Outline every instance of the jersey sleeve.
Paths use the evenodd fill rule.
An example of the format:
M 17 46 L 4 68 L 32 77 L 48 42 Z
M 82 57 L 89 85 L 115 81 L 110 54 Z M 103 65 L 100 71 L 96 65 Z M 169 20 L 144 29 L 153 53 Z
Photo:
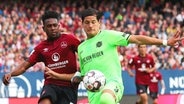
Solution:
M 79 51 L 78 55 L 79 63 L 80 67 L 79 65 L 80 68 L 79 69 L 81 73 L 81 76 L 84 76 L 86 72 L 84 70 L 80 70 L 83 69 L 84 64 L 83 63 L 82 59 L 80 55 L 81 55 Z
M 133 57 L 128 60 L 128 64 L 129 66 L 133 66 L 134 61 Z
M 81 76 L 84 76 L 84 72 L 85 71 L 81 70 L 83 65 L 82 61 L 80 60 L 82 60 L 80 56 L 81 55 L 78 55 L 79 61 L 79 66 L 80 64 L 79 68 L 80 67 L 79 69 L 81 73 Z
M 155 62 L 152 56 L 150 56 L 152 68 L 153 67 L 155 66 Z
M 78 40 L 72 33 L 71 35 L 69 35 L 71 39 L 69 40 L 71 40 L 72 48 L 73 50 L 77 52 L 78 45 L 80 44 L 79 38 Z
M 159 75 L 158 79 L 161 80 L 162 80 L 162 75 L 159 71 L 158 73 Z
M 29 62 L 33 65 L 38 62 L 40 62 L 42 58 L 41 59 L 41 55 L 37 49 L 35 48 L 31 53 L 29 57 L 28 62 Z
M 108 35 L 107 40 L 110 44 L 120 46 L 127 46 L 129 44 L 128 39 L 129 41 L 130 34 L 129 34 L 122 32 L 110 30 L 108 31 L 106 31 Z

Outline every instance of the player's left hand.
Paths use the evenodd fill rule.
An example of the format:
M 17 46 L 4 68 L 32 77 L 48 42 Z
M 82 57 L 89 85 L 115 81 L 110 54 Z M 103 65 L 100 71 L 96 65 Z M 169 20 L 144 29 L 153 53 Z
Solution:
M 179 45 L 179 41 L 183 40 L 184 38 L 184 37 L 181 37 L 181 31 L 177 31 L 173 36 L 174 37 L 169 38 L 167 42 L 168 45 L 170 46 L 174 46 L 175 47 Z
M 52 78 L 53 79 L 57 79 L 57 74 L 59 74 L 53 71 L 47 67 L 45 67 L 45 73 L 47 76 L 48 74 L 47 79 Z

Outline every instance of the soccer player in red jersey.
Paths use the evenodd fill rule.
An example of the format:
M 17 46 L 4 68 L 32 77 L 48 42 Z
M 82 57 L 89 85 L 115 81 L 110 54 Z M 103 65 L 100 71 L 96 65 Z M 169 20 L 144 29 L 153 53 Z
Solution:
M 161 87 L 161 93 L 159 94 L 164 94 L 165 90 L 165 83 L 163 79 L 162 78 L 162 74 L 158 71 L 156 70 L 154 71 L 149 74 L 150 76 L 149 92 L 150 97 L 153 99 L 153 104 L 158 104 L 157 99 L 158 101 L 158 97 L 159 87 L 158 85 L 160 81 Z
M 59 24 L 60 16 L 57 12 L 51 11 L 47 11 L 42 17 L 43 26 L 43 30 L 46 32 L 47 36 L 47 40 L 45 40 L 39 43 L 34 49 L 30 55 L 30 57 L 17 67 L 11 72 L 4 75 L 3 78 L 3 84 L 8 85 L 10 80 L 12 76 L 17 76 L 24 73 L 27 69 L 34 65 L 38 62 L 42 62 L 44 63 L 46 67 L 44 73 L 44 80 L 45 78 L 44 84 L 38 104 L 76 104 L 77 102 L 77 92 L 78 88 L 77 84 L 75 87 L 71 82 L 71 79 L 77 70 L 77 66 L 76 55 L 77 48 L 80 43 L 80 41 L 72 34 L 65 34 L 67 33 L 61 34 L 60 31 L 60 26 Z
M 128 70 L 127 70 L 130 76 L 134 76 L 134 74 L 130 69 L 134 67 L 135 71 L 135 81 L 137 94 L 141 97 L 140 98 L 137 102 L 139 104 L 148 104 L 148 100 L 147 89 L 149 85 L 150 81 L 150 78 L 149 73 L 153 72 L 155 69 L 156 71 L 155 64 L 153 57 L 151 55 L 147 54 L 146 45 L 138 45 L 138 49 L 139 53 L 138 55 L 130 59 L 128 63 Z

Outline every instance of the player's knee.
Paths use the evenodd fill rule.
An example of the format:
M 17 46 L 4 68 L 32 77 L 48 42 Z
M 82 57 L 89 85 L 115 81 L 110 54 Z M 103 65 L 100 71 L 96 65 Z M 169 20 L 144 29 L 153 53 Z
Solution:
M 145 93 L 141 94 L 140 93 L 141 100 L 147 101 L 148 99 L 148 95 Z
M 114 97 L 110 94 L 108 93 L 103 93 L 100 98 L 100 104 L 116 104 L 115 101 Z
M 153 104 L 158 104 L 158 103 L 157 99 L 154 99 L 153 102 Z
M 45 98 L 43 99 L 41 99 L 38 104 L 52 104 L 50 100 L 51 99 Z

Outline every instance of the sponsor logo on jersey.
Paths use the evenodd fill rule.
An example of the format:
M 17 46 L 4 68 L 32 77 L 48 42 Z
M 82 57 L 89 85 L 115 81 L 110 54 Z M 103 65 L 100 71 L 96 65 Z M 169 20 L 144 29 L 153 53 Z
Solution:
M 48 64 L 48 67 L 51 69 L 57 69 L 62 68 L 67 66 L 65 65 L 69 63 L 69 61 L 67 60 L 66 60 L 52 64 Z
M 152 76 L 151 82 L 156 82 L 154 83 L 158 82 L 158 80 L 155 76 L 153 78 Z
M 101 56 L 103 56 L 104 52 L 103 54 L 103 51 L 98 51 L 100 52 L 93 53 L 90 55 L 83 58 L 82 59 L 83 62 L 85 63 L 90 61 L 95 58 L 97 58 Z

